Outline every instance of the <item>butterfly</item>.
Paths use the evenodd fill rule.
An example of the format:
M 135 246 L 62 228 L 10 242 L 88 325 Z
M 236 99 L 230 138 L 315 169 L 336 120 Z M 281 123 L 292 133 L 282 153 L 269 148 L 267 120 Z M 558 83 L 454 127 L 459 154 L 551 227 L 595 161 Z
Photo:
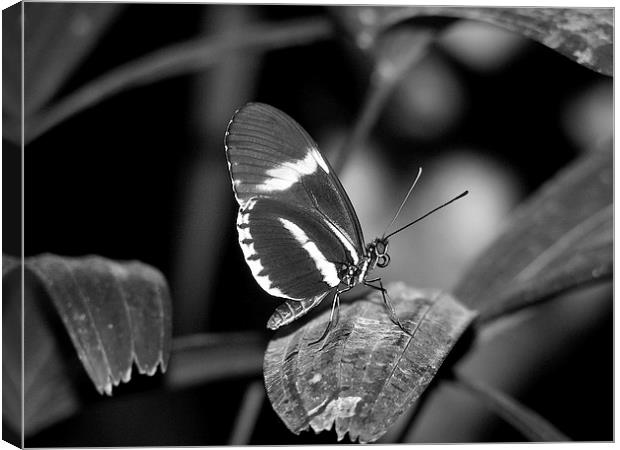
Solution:
M 365 244 L 360 222 L 349 198 L 336 174 L 311 137 L 295 120 L 276 108 L 262 103 L 249 103 L 235 112 L 225 132 L 225 149 L 234 195 L 239 206 L 236 224 L 239 244 L 246 262 L 259 286 L 273 296 L 285 299 L 268 320 L 267 327 L 273 330 L 290 323 L 307 313 L 327 297 L 333 295 L 329 322 L 320 340 L 327 334 L 334 321 L 335 311 L 339 311 L 340 296 L 360 283 L 381 291 L 390 319 L 403 330 L 407 332 L 398 319 L 380 278 L 368 279 L 369 272 L 377 267 L 384 268 L 389 265 L 388 238 L 415 222 Z M 407 196 L 421 174 L 420 170 Z

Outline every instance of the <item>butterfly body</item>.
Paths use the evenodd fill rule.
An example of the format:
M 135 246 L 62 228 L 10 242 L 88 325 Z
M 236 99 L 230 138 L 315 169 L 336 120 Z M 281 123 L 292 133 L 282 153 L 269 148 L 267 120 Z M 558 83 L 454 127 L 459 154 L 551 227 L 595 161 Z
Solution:
M 269 329 L 275 330 L 282 326 L 290 323 L 305 314 L 311 309 L 316 306 L 329 294 L 334 292 L 338 295 L 351 289 L 357 285 L 367 283 L 367 276 L 371 270 L 378 266 L 385 267 L 389 261 L 389 257 L 385 251 L 381 253 L 377 253 L 377 242 L 379 247 L 387 250 L 387 241 L 382 241 L 378 238 L 366 246 L 367 251 L 363 256 L 361 260 L 356 264 L 343 263 L 338 270 L 338 286 L 344 286 L 340 290 L 336 288 L 331 291 L 326 292 L 325 295 L 318 298 L 312 298 L 308 301 L 286 301 L 276 309 L 270 318 L 267 325 Z
M 343 264 L 338 272 L 341 283 L 351 288 L 360 283 L 364 282 L 368 273 L 376 267 L 386 267 L 389 261 L 389 256 L 387 252 L 388 241 L 377 238 L 366 246 L 366 250 L 360 262 L 356 265 L 350 264 Z
M 277 307 L 267 324 L 268 328 L 276 329 L 293 321 L 316 306 L 329 295 L 333 295 L 332 318 L 340 295 L 358 284 L 365 284 L 384 291 L 383 287 L 374 286 L 367 278 L 368 273 L 376 267 L 385 267 L 389 262 L 387 238 L 378 238 L 365 245 L 361 226 L 348 196 L 327 160 L 322 156 L 313 140 L 292 118 L 277 109 L 265 104 L 250 103 L 238 110 L 230 121 L 226 132 L 225 147 L 233 189 L 239 208 L 236 226 L 243 255 L 257 283 L 269 294 L 285 299 L 284 303 Z

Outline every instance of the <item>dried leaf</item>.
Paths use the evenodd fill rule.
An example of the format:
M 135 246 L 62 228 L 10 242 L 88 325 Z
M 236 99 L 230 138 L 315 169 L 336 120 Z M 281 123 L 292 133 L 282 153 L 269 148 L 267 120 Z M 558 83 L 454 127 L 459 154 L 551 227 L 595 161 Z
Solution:
M 487 8 L 465 7 L 377 7 L 364 6 L 348 8 L 333 8 L 334 12 L 341 17 L 344 23 L 352 32 L 360 46 L 364 48 L 372 47 L 383 32 L 393 26 L 417 18 L 433 16 L 479 20 L 500 26 L 537 41 L 589 68 L 606 75 L 613 75 L 613 9 L 609 8 Z
M 455 290 L 457 296 L 466 304 L 479 310 L 483 321 L 544 299 L 585 283 L 611 279 L 613 266 L 613 164 L 611 151 L 592 152 L 574 163 L 551 180 L 529 201 L 516 211 L 510 221 L 510 225 L 494 243 L 471 267 Z
M 68 258 L 51 255 L 43 255 L 26 260 L 26 265 L 42 282 L 63 322 L 87 372 L 99 392 L 111 394 L 112 388 L 122 381 L 127 382 L 131 377 L 132 363 L 135 362 L 139 372 L 153 375 L 159 366 L 165 371 L 168 359 L 171 336 L 171 306 L 166 280 L 156 269 L 139 262 L 117 262 L 96 256 L 77 258 Z
M 422 393 L 435 375 L 446 356 L 475 314 L 448 295 L 437 291 L 411 289 L 402 284 L 387 286 L 398 316 L 413 337 L 406 334 L 390 321 L 379 295 L 374 293 L 367 298 L 341 307 L 339 324 L 322 342 L 312 344 L 324 331 L 329 315 L 329 311 L 309 321 L 299 329 L 287 335 L 282 331 L 271 341 L 265 354 L 264 373 L 268 395 L 275 410 L 290 430 L 297 434 L 310 427 L 316 432 L 330 429 L 334 423 L 339 440 L 348 432 L 351 440 L 365 443 L 377 440 Z

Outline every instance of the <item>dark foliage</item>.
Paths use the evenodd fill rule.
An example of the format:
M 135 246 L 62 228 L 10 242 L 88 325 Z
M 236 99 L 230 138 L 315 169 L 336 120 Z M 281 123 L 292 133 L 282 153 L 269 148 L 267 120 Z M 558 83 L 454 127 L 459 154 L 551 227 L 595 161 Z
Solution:
M 360 7 L 24 3 L 3 11 L 3 215 L 3 437 L 19 445 L 23 429 L 26 446 L 289 444 L 333 443 L 345 436 L 365 442 L 456 442 L 542 440 L 611 440 L 611 297 L 613 232 L 611 91 L 613 18 L 612 9 Z M 386 274 L 389 290 L 406 325 L 416 330 L 410 339 L 391 323 L 378 299 L 359 291 L 344 301 L 340 323 L 322 344 L 309 345 L 304 337 L 322 331 L 328 311 L 322 310 L 273 335 L 263 327 L 278 302 L 258 288 L 243 260 L 234 230 L 236 209 L 226 170 L 222 136 L 233 111 L 248 101 L 267 102 L 287 112 L 310 132 L 339 173 L 371 235 L 380 227 L 421 164 L 426 170 L 407 215 L 415 216 L 444 200 L 444 191 L 472 190 L 466 201 L 430 219 L 392 244 L 393 272 Z M 24 104 L 21 110 L 21 12 L 25 14 Z M 572 390 L 570 409 L 565 407 L 564 391 Z M 153 377 L 131 376 L 132 366 Z

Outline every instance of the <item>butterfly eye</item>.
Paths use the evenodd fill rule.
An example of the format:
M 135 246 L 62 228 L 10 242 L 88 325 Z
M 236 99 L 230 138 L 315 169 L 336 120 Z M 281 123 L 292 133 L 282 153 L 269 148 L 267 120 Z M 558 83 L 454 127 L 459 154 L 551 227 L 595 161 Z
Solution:
M 383 268 L 388 266 L 390 262 L 390 258 L 388 254 L 383 254 L 378 258 L 377 265 L 378 267 Z
M 383 242 L 379 241 L 376 245 L 376 250 L 377 254 L 381 255 L 385 254 L 386 248 L 385 244 Z

